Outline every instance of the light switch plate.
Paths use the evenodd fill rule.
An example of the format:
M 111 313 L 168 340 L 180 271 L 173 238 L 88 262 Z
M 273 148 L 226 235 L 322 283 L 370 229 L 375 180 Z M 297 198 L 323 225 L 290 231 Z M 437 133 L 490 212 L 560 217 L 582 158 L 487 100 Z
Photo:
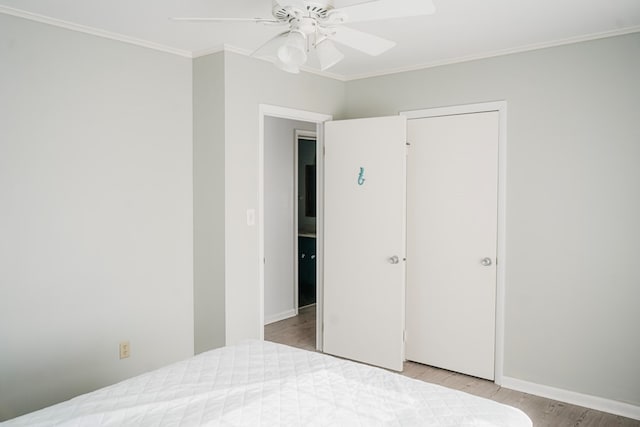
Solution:
M 247 219 L 247 225 L 250 226 L 254 226 L 255 224 L 256 218 L 256 214 L 255 209 L 247 209 L 246 213 Z

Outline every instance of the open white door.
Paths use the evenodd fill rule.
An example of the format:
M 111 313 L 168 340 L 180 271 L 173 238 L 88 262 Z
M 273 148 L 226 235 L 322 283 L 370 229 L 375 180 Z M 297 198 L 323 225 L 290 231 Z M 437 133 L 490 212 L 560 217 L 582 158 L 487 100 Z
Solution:
M 398 371 L 402 371 L 405 294 L 405 198 L 406 118 L 404 116 L 325 122 L 324 231 L 324 351 L 330 354 Z

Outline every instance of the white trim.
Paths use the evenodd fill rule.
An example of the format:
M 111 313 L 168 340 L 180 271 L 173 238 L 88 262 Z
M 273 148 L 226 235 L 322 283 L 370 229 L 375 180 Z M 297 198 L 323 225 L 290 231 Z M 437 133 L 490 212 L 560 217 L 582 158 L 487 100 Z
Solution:
M 297 315 L 297 310 L 288 310 L 284 312 L 275 314 L 273 315 L 266 316 L 264 320 L 264 324 L 265 326 L 270 324 L 273 323 L 293 317 Z
M 497 256 L 496 260 L 497 270 L 496 309 L 496 342 L 495 365 L 495 376 L 494 380 L 498 386 L 502 384 L 504 376 L 505 318 L 506 294 L 507 237 L 507 174 L 508 170 L 507 157 L 508 146 L 507 123 L 507 111 L 508 109 L 506 100 L 493 103 L 497 109 L 498 107 L 499 117 L 498 186 L 498 227 Z
M 261 115 L 286 119 L 299 121 L 303 121 L 317 123 L 322 123 L 329 120 L 332 120 L 333 116 L 331 115 L 321 113 L 311 112 L 304 110 L 296 109 L 285 107 L 263 104 L 259 104 L 259 112 Z
M 309 304 L 299 308 L 304 309 L 316 306 L 316 303 L 311 303 L 313 304 Z
M 323 318 L 324 298 L 324 195 L 324 177 L 325 171 L 324 146 L 324 123 L 318 122 L 316 128 L 316 234 L 316 332 L 316 350 L 323 351 L 323 340 L 324 322 Z M 326 121 L 333 119 L 329 118 Z
M 234 51 L 232 47 L 227 45 L 218 45 L 220 46 L 215 46 L 203 49 L 197 50 L 192 52 L 192 58 L 197 58 L 217 53 L 224 52 L 228 52 L 226 51 L 232 52 Z
M 168 53 L 188 58 L 193 58 L 192 52 L 188 50 L 180 49 L 145 40 L 140 39 L 75 23 L 34 13 L 22 10 L 0 5 L 0 13 L 30 20 L 66 29 L 126 43 Z
M 507 254 L 506 249 L 506 203 L 507 153 L 507 101 L 502 101 L 489 102 L 409 111 L 400 112 L 401 115 L 406 116 L 408 120 L 413 119 L 494 111 L 499 112 L 498 177 L 498 193 L 497 262 L 496 295 L 495 357 L 494 364 L 494 382 L 502 386 L 504 378 L 504 348 L 505 314 L 505 298 Z
M 502 387 L 546 398 L 605 412 L 637 420 L 640 420 L 640 406 L 636 406 L 631 404 L 589 395 L 526 381 L 505 376 L 503 379 Z
M 404 146 L 404 158 L 402 174 L 403 174 L 402 203 L 402 257 L 401 255 L 402 275 L 402 296 L 401 301 L 405 302 L 402 308 L 402 333 L 401 356 L 402 361 L 406 361 L 406 350 L 407 308 L 406 302 L 407 298 L 407 240 L 408 220 L 407 215 L 408 211 L 407 207 L 408 199 L 408 157 L 409 153 L 408 128 L 408 119 L 405 115 L 405 122 L 404 126 L 405 130 L 404 137 L 405 137 Z
M 299 312 L 299 265 L 300 261 L 299 254 L 299 235 L 298 237 L 299 229 L 299 146 L 299 132 L 302 130 L 296 129 L 294 131 L 293 148 L 294 152 L 293 161 L 293 180 L 294 184 L 293 195 L 293 241 L 295 261 L 293 263 L 293 269 L 294 299 L 293 303 L 295 308 L 296 316 Z
M 478 60 L 485 59 L 555 47 L 600 39 L 625 35 L 640 32 L 640 26 L 633 26 L 620 29 L 578 36 L 557 40 L 498 50 L 482 53 L 430 62 L 418 65 L 403 67 L 368 73 L 365 73 L 343 77 L 342 81 L 350 81 L 382 76 L 406 72 L 422 70 L 446 65 L 450 65 Z
M 322 123 L 333 119 L 332 115 L 324 114 L 265 104 L 260 104 L 258 114 L 259 123 L 258 128 L 258 209 L 257 217 L 258 235 L 258 285 L 258 331 L 257 335 L 260 339 L 264 339 L 264 322 L 265 318 L 264 309 L 264 259 L 265 255 L 264 220 L 264 124 L 265 116 L 316 123 L 317 141 L 316 146 L 317 152 L 322 152 L 324 145 L 322 129 Z M 317 336 L 316 345 L 318 349 L 322 348 L 320 331 L 322 322 L 322 313 L 321 294 L 323 290 L 323 276 L 321 271 L 323 263 L 322 253 L 317 248 L 317 303 L 316 308 Z M 320 249 L 323 241 L 322 228 L 322 206 L 318 203 L 317 208 L 317 245 Z M 317 162 L 317 183 L 323 178 L 322 165 L 318 157 Z M 322 200 L 321 186 L 318 184 L 318 202 Z
M 310 74 L 316 75 L 322 77 L 330 78 L 338 81 L 345 82 L 348 80 L 343 76 L 329 72 L 318 70 L 304 65 L 300 67 L 300 70 Z M 258 58 L 266 61 L 272 63 L 276 60 L 271 60 L 266 58 Z

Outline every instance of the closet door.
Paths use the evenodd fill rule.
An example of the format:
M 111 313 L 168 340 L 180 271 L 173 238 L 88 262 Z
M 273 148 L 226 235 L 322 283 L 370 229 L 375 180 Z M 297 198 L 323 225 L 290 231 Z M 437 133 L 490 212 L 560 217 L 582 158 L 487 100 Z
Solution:
M 331 354 L 399 371 L 403 365 L 403 342 L 405 295 L 405 205 L 406 117 L 390 117 L 330 122 L 325 123 L 324 248 L 324 352 Z
M 496 287 L 497 216 L 499 113 L 495 111 L 408 120 L 408 137 L 411 144 L 408 155 L 407 222 L 407 322 L 406 353 L 407 359 L 487 379 L 494 379 Z

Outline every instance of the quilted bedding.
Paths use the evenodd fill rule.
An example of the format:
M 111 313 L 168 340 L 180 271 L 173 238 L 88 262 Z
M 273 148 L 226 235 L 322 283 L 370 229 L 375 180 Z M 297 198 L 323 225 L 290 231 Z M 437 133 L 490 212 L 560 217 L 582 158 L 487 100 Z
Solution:
M 499 426 L 522 427 L 533 425 L 528 417 L 517 409 L 458 391 L 412 379 L 380 369 L 316 353 L 263 341 L 250 341 L 204 353 L 189 359 L 80 396 L 63 403 L 2 423 L 3 427 L 16 426 L 240 426 Z

